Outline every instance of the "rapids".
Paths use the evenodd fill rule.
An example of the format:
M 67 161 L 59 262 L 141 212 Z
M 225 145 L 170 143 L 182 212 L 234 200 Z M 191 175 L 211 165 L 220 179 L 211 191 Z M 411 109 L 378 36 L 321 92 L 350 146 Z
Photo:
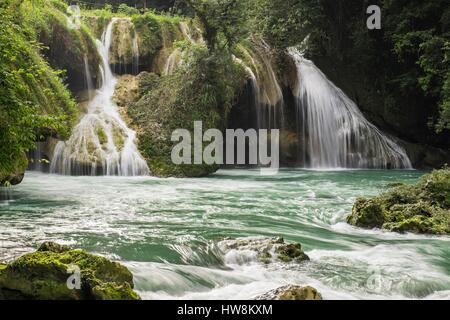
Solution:
M 0 195 L 0 261 L 8 261 L 24 253 L 32 251 L 42 242 L 48 240 L 64 243 L 112 258 L 126 264 L 133 273 L 137 290 L 146 299 L 214 299 L 250 299 L 277 287 L 288 284 L 312 285 L 322 293 L 325 299 L 405 298 L 410 299 L 450 299 L 450 238 L 391 233 L 377 230 L 369 231 L 351 227 L 345 223 L 345 217 L 350 213 L 355 197 L 375 195 L 386 189 L 388 184 L 400 181 L 412 184 L 423 173 L 415 171 L 325 171 L 283 170 L 276 176 L 260 176 L 258 170 L 223 170 L 208 178 L 192 179 L 164 179 L 149 177 L 76 177 L 27 172 L 24 182 Z M 252 252 L 222 249 L 221 242 L 224 238 L 273 237 L 283 236 L 287 242 L 301 242 L 311 261 L 300 265 L 277 262 L 267 265 L 258 262 Z

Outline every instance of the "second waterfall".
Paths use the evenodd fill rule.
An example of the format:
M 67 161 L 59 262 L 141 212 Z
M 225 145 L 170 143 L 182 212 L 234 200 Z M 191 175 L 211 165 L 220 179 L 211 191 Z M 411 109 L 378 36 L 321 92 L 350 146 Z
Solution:
M 102 80 L 101 86 L 89 103 L 87 112 L 73 131 L 69 140 L 65 142 L 61 141 L 56 145 L 50 167 L 50 172 L 68 175 L 115 175 L 130 176 L 145 175 L 149 173 L 147 164 L 140 154 L 135 143 L 136 133 L 128 127 L 121 117 L 113 100 L 112 101 L 117 81 L 112 72 L 109 63 L 109 53 L 112 41 L 113 26 L 117 19 L 113 18 L 103 33 L 101 41 L 97 39 L 97 47 L 102 60 L 100 67 Z

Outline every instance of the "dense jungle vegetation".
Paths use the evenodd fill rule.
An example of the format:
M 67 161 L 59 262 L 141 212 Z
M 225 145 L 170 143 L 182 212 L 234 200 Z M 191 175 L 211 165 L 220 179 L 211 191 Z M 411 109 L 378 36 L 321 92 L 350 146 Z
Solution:
M 79 51 L 87 52 L 95 79 L 99 59 L 94 51 L 94 30 L 84 27 L 79 30 L 68 30 L 64 26 L 64 15 L 68 4 L 79 4 L 87 16 L 91 15 L 107 19 L 113 15 L 131 16 L 139 29 L 139 20 L 150 28 L 152 23 L 161 24 L 172 19 L 195 19 L 207 46 L 178 43 L 179 47 L 189 48 L 192 69 L 177 72 L 174 76 L 156 81 L 152 95 L 153 100 L 164 97 L 163 88 L 174 87 L 174 92 L 184 92 L 173 104 L 189 101 L 183 108 L 205 114 L 209 124 L 223 128 L 225 124 L 223 120 L 236 100 L 243 74 L 239 67 L 231 68 L 232 56 L 240 45 L 252 38 L 264 39 L 272 47 L 275 56 L 292 46 L 299 46 L 307 36 L 307 56 L 313 59 L 332 80 L 354 99 L 370 120 L 387 131 L 409 142 L 449 149 L 450 109 L 450 7 L 447 0 L 414 1 L 400 0 L 368 1 L 364 0 L 337 1 L 323 0 L 234 0 L 116 1 L 3 0 L 0 5 L 0 55 L 1 89 L 0 96 L 0 181 L 9 181 L 26 167 L 25 153 L 34 147 L 35 142 L 47 136 L 66 137 L 78 117 L 76 89 L 66 79 L 81 77 L 83 55 Z M 372 3 L 382 7 L 382 29 L 370 31 L 366 26 L 366 7 Z M 58 47 L 60 37 L 73 39 L 70 47 Z M 280 70 L 284 70 L 282 58 L 279 58 Z M 201 95 L 189 96 L 192 92 L 201 92 Z M 153 40 L 147 39 L 150 47 Z

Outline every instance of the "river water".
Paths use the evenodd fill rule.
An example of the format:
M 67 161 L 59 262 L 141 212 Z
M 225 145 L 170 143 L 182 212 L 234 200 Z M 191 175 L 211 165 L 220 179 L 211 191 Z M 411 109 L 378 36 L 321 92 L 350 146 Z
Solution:
M 317 288 L 326 299 L 396 299 L 401 298 L 424 299 L 450 299 L 450 238 L 362 230 L 345 224 L 345 217 L 350 213 L 355 197 L 376 195 L 395 182 L 414 183 L 423 173 L 416 171 L 328 171 L 282 170 L 277 176 L 261 176 L 258 170 L 223 170 L 210 177 L 198 179 L 162 179 L 151 177 L 74 177 L 28 172 L 23 183 L 0 195 L 0 261 L 8 261 L 34 249 L 43 241 L 52 240 L 103 255 L 126 265 L 134 273 L 136 289 L 144 299 L 250 299 L 271 289 L 287 284 L 311 285 Z M 301 242 L 311 261 L 300 265 L 285 263 L 262 264 L 250 253 L 234 251 L 222 252 L 217 247 L 218 242 L 227 237 L 272 237 L 283 236 L 286 241 Z

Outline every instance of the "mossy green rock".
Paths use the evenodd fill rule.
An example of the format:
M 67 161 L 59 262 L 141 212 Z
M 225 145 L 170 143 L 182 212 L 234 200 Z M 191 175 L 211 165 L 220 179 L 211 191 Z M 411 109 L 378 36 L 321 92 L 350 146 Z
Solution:
M 277 254 L 278 259 L 284 262 L 288 262 L 297 261 L 297 262 L 308 261 L 310 260 L 308 256 L 302 251 L 302 247 L 301 244 L 297 243 L 292 243 L 290 244 L 284 244 L 276 248 L 275 251 Z
M 384 212 L 382 206 L 377 199 L 372 199 L 368 200 L 363 198 L 358 198 L 353 208 L 352 215 L 349 217 L 348 222 L 353 225 L 362 227 L 373 228 L 381 228 L 385 220 Z
M 7 299 L 60 300 L 139 300 L 139 296 L 133 291 L 133 277 L 129 270 L 118 263 L 109 261 L 108 259 L 79 250 L 72 250 L 68 247 L 49 242 L 43 244 L 36 252 L 27 254 L 21 257 L 5 266 L 0 266 L 0 299 Z M 73 272 L 67 272 L 76 266 L 80 271 L 81 289 L 70 289 L 66 283 Z
M 322 295 L 314 288 L 310 286 L 303 287 L 299 286 L 289 285 L 287 286 L 281 287 L 271 291 L 263 295 L 257 297 L 256 300 L 288 300 L 292 301 L 295 300 L 299 301 L 304 300 L 323 300 Z
M 377 197 L 370 199 L 359 198 L 356 202 L 353 208 L 352 214 L 347 218 L 347 222 L 358 227 L 369 228 L 380 228 L 397 232 L 410 232 L 422 234 L 450 234 L 450 168 L 445 168 L 441 170 L 436 170 L 422 177 L 420 181 L 415 185 L 398 185 L 391 190 Z

